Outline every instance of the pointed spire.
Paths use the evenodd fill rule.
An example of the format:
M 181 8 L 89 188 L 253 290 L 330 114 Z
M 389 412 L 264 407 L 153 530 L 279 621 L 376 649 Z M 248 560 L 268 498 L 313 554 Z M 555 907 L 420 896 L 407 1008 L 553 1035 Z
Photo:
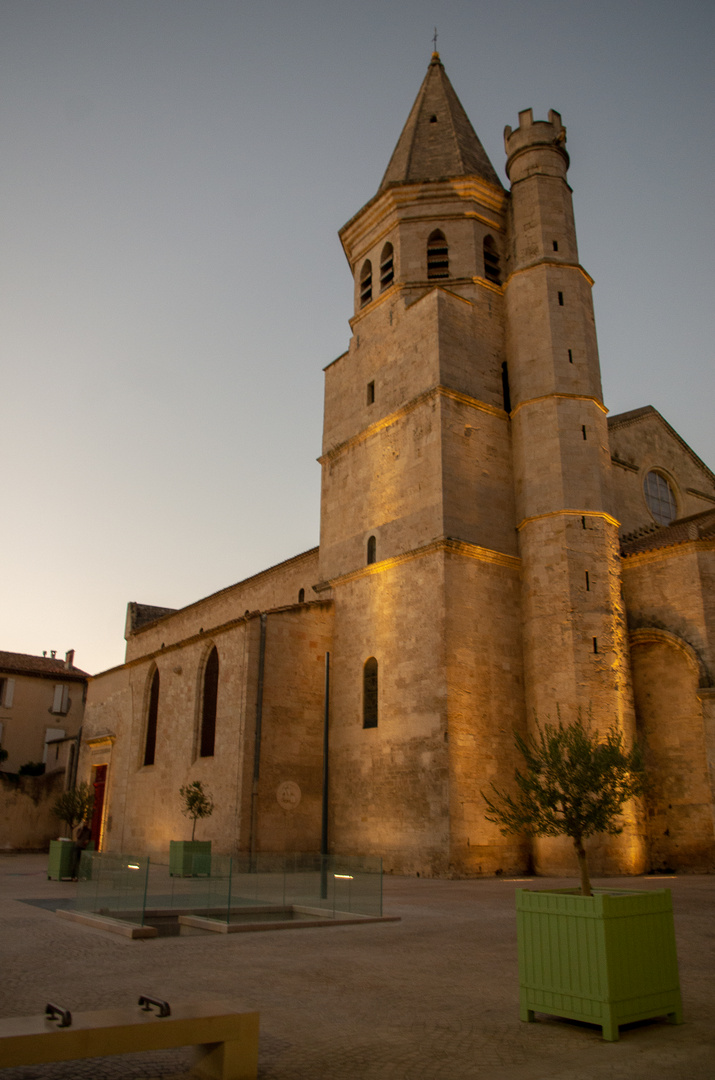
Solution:
M 478 138 L 447 76 L 439 55 L 435 50 L 432 55 L 428 70 L 381 183 L 380 191 L 393 184 L 437 180 L 448 177 L 463 176 L 476 176 L 502 188 L 501 183 Z

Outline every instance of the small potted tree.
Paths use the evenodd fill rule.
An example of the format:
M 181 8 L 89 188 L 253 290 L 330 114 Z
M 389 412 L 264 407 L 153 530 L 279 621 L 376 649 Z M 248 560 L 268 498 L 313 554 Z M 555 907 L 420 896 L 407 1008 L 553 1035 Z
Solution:
M 74 844 L 72 840 L 72 834 L 76 826 L 88 821 L 91 814 L 93 798 L 89 783 L 83 782 L 75 787 L 66 791 L 57 798 L 53 806 L 54 813 L 67 825 L 69 837 L 50 841 L 48 868 L 47 875 L 49 879 L 61 880 L 75 876 Z
M 190 841 L 170 841 L 169 875 L 183 877 L 192 876 L 211 875 L 211 841 L 198 841 L 194 839 L 197 820 L 210 817 L 214 809 L 214 804 L 209 792 L 205 790 L 201 781 L 197 780 L 180 788 L 181 812 L 192 819 L 192 836 Z
M 580 871 L 581 889 L 517 890 L 517 917 L 521 1020 L 533 1021 L 535 1011 L 598 1024 L 606 1041 L 618 1040 L 620 1024 L 666 1015 L 673 1024 L 683 1022 L 670 889 L 631 891 L 591 888 L 585 842 L 593 834 L 622 832 L 620 813 L 628 800 L 644 793 L 644 768 L 638 747 L 627 748 L 615 724 L 601 735 L 579 716 L 573 724 L 536 724 L 536 734 L 525 739 L 517 734 L 516 743 L 524 759 L 524 769 L 515 771 L 516 795 L 507 794 L 493 786 L 492 796 L 484 795 L 488 820 L 498 824 L 503 834 L 521 833 L 530 836 L 567 836 L 572 840 Z

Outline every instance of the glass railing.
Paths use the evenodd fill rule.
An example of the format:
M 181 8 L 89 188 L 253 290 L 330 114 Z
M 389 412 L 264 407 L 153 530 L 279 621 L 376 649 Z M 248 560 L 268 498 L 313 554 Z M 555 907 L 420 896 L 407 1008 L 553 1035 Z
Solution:
M 151 925 L 185 916 L 195 916 L 229 923 L 317 917 L 337 918 L 348 916 L 380 917 L 382 913 L 382 865 L 379 857 L 324 856 L 309 854 L 267 854 L 228 856 L 203 854 L 199 865 L 182 864 L 181 871 L 168 858 L 85 851 L 82 855 L 75 909 L 117 919 Z
M 84 850 L 81 855 L 75 904 L 76 910 L 137 923 L 143 926 L 150 861 L 148 856 L 136 856 L 118 853 L 100 853 Z

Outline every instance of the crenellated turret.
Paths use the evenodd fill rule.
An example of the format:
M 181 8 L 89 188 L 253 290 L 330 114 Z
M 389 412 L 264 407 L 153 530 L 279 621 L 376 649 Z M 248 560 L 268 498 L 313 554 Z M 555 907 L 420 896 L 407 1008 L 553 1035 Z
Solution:
M 620 584 L 618 522 L 609 514 L 611 465 L 591 294 L 592 280 L 579 263 L 570 190 L 566 177 L 569 159 L 565 149 L 566 132 L 559 114 L 552 110 L 547 121 L 534 122 L 531 110 L 524 110 L 517 130 L 505 128 L 507 171 L 512 184 L 508 235 L 509 261 L 505 288 L 507 361 L 510 385 L 515 497 L 522 571 L 523 637 L 527 715 L 554 716 L 558 707 L 565 721 L 592 708 L 595 721 L 606 726 L 616 720 L 630 738 L 634 732 L 626 627 Z M 604 856 L 603 869 L 634 869 L 642 855 L 633 828 Z M 551 841 L 537 842 L 537 864 L 551 873 L 567 865 L 570 854 Z

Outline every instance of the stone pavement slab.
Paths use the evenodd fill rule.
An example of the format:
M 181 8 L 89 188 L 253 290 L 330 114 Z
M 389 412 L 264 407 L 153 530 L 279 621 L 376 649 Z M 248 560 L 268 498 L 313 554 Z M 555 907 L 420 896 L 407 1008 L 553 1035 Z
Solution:
M 51 910 L 21 901 L 72 897 L 75 886 L 46 879 L 46 855 L 0 856 L 0 1016 L 41 1013 L 47 1000 L 78 1010 L 127 1005 L 143 992 L 169 1000 L 221 996 L 258 1009 L 261 1015 L 259 1080 L 626 1080 L 713 1080 L 715 1076 L 715 877 L 707 876 L 608 879 L 609 886 L 672 889 L 685 1017 L 682 1027 L 655 1021 L 626 1027 L 617 1043 L 604 1043 L 599 1028 L 541 1016 L 534 1025 L 519 1022 L 514 890 L 520 883 L 502 879 L 451 881 L 385 877 L 384 913 L 401 916 L 401 922 L 257 934 L 192 936 L 133 941 L 58 919 Z M 180 1050 L 0 1072 L 0 1080 L 188 1080 L 189 1051 Z M 564 880 L 529 879 L 528 887 L 564 887 Z

